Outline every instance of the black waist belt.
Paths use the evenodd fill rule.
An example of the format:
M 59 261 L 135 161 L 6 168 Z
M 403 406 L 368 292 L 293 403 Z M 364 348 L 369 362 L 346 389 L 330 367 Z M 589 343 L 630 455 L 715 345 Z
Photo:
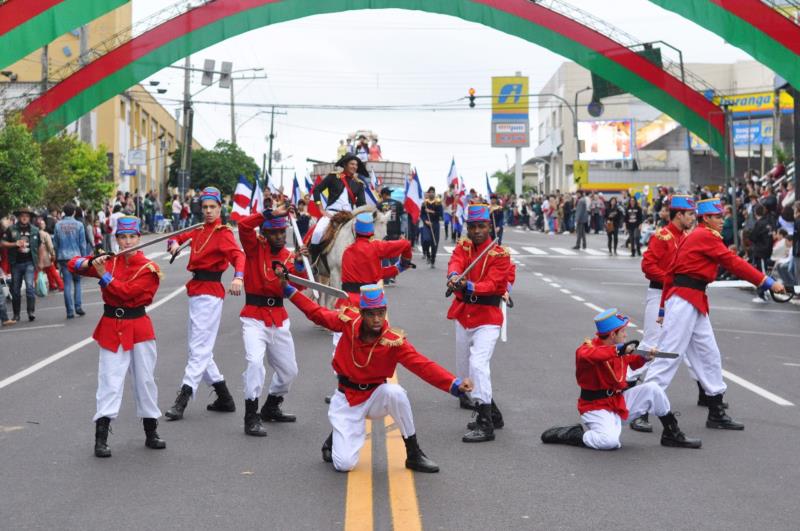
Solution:
M 216 272 L 204 270 L 192 270 L 193 280 L 200 281 L 211 281 L 220 282 L 223 274 L 223 272 Z
M 145 306 L 133 307 L 118 307 L 106 304 L 104 304 L 104 316 L 112 318 L 123 319 L 133 319 L 145 316 L 146 314 Z
M 360 294 L 360 288 L 366 284 L 355 282 L 342 282 L 342 290 L 348 293 L 353 293 Z
M 283 298 L 279 297 L 270 297 L 259 295 L 246 293 L 246 305 L 261 307 L 283 307 Z
M 386 382 L 386 379 L 382 382 L 378 383 L 357 383 L 350 380 L 345 376 L 341 375 L 337 375 L 337 377 L 340 387 L 345 387 L 357 390 L 364 391 L 371 390 L 376 388 Z
M 708 283 L 705 281 L 696 278 L 681 274 L 676 274 L 673 281 L 673 286 L 681 287 L 685 287 L 705 292 Z
M 613 396 L 621 392 L 616 390 L 607 389 L 599 390 L 593 390 L 581 389 L 580 398 L 587 401 L 593 401 L 608 398 Z
M 650 281 L 649 287 L 652 289 L 663 290 L 663 283 L 656 281 Z
M 465 303 L 470 304 L 474 304 L 492 306 L 499 306 L 503 300 L 501 296 L 497 295 L 484 296 L 474 295 L 468 295 L 464 294 L 462 301 Z

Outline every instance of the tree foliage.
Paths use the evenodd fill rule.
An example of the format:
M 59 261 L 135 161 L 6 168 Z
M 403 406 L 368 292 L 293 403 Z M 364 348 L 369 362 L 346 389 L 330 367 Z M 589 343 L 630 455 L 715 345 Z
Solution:
M 109 172 L 105 146 L 101 146 L 96 149 L 81 141 L 74 135 L 63 134 L 48 139 L 41 147 L 43 159 L 43 172 L 48 182 L 44 197 L 45 204 L 51 209 L 60 209 L 66 202 L 76 200 L 85 209 L 99 209 L 106 199 L 110 198 L 114 188 L 114 183 L 107 179 Z
M 191 188 L 197 188 L 201 189 L 207 186 L 214 186 L 220 189 L 223 194 L 232 194 L 235 188 L 239 174 L 250 178 L 260 171 L 256 161 L 235 144 L 220 139 L 212 150 L 198 149 L 192 151 L 191 174 Z M 173 162 L 170 167 L 169 186 L 178 186 L 178 174 L 182 153 L 182 146 L 173 156 Z
M 497 183 L 494 192 L 501 195 L 514 193 L 514 183 L 515 177 L 513 172 L 505 172 L 498 170 L 491 176 L 497 179 Z M 535 191 L 535 188 L 525 184 L 523 180 L 523 192 Z
M 40 148 L 34 139 L 27 127 L 17 120 L 13 120 L 6 123 L 5 127 L 0 130 L 0 215 L 4 215 L 18 208 L 25 206 L 35 207 L 40 206 L 42 195 L 46 186 L 46 182 L 42 172 L 42 160 Z

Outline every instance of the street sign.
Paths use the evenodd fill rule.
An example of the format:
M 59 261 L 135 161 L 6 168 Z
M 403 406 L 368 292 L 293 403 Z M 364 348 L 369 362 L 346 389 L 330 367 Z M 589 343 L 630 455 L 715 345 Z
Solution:
M 121 171 L 121 175 L 126 176 L 135 176 L 137 172 L 136 169 L 126 169 Z
M 588 161 L 577 160 L 573 162 L 573 179 L 575 184 L 580 188 L 588 183 L 589 167 Z
M 132 166 L 145 165 L 146 163 L 146 151 L 141 149 L 133 149 L 128 152 L 128 165 Z
M 529 123 L 529 99 L 528 94 L 529 86 L 528 77 L 524 76 L 492 77 L 492 118 L 491 131 L 493 147 L 526 147 L 530 146 Z

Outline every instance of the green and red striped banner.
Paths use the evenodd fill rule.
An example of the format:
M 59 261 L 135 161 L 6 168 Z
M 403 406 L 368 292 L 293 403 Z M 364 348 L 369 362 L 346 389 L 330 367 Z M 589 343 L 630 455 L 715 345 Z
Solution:
M 800 87 L 800 27 L 760 0 L 650 0 L 655 4 L 674 12 L 723 37 L 729 43 L 745 51 L 780 75 L 796 87 Z
M 168 21 L 99 58 L 54 87 L 26 108 L 25 118 L 40 138 L 50 136 L 83 114 L 150 75 L 190 54 L 232 37 L 257 28 L 314 15 L 355 10 L 398 8 L 453 16 L 481 24 L 524 39 L 560 54 L 603 76 L 629 92 L 671 116 L 702 138 L 719 153 L 724 153 L 724 118 L 720 109 L 692 88 L 617 42 L 576 21 L 528 0 L 218 0 Z
M 0 6 L 0 68 L 5 68 L 37 49 L 51 42 L 60 36 L 128 2 L 130 0 L 11 0 Z

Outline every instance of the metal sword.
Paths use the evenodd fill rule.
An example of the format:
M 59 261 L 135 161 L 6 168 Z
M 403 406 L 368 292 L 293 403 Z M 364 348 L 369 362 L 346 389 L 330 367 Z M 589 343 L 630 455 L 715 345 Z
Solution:
M 172 256 L 170 259 L 169 264 L 172 264 L 178 256 L 183 249 L 190 245 L 191 241 L 191 239 L 183 243 L 176 251 Z
M 202 227 L 205 223 L 200 223 L 164 235 L 134 246 L 116 253 L 104 253 L 105 255 L 116 256 L 120 256 L 132 253 L 155 244 L 169 239 L 177 235 Z M 89 261 L 90 266 L 92 262 L 96 257 L 92 257 Z
M 647 358 L 651 356 L 658 358 L 675 359 L 679 357 L 679 354 L 675 353 L 656 351 L 654 352 L 649 350 L 643 349 L 635 349 L 634 353 L 643 357 Z
M 287 273 L 286 278 L 291 282 L 316 290 L 340 299 L 344 299 L 348 298 L 348 294 L 341 290 L 291 274 Z
M 498 238 L 493 239 L 489 245 L 477 256 L 473 262 L 469 264 L 462 274 L 457 277 L 456 278 L 453 283 L 457 284 L 469 274 L 469 273 L 477 264 L 498 242 Z M 453 293 L 452 289 L 448 288 L 446 292 L 446 297 L 449 297 Z
M 296 242 L 295 251 L 302 245 L 303 240 L 299 230 L 299 228 L 293 215 L 289 214 L 288 218 L 292 226 Z M 302 260 L 310 281 L 315 282 L 311 265 L 308 257 L 302 255 Z M 311 289 L 315 299 L 319 300 L 319 293 L 315 289 Z

